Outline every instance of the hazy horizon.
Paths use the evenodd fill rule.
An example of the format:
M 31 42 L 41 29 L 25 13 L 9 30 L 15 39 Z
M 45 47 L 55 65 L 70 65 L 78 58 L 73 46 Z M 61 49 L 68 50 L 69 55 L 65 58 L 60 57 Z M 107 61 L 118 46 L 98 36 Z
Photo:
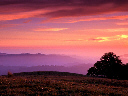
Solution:
M 100 57 L 100 55 L 98 56 L 99 55 L 95 56 L 90 56 L 92 55 L 88 56 L 86 54 L 84 55 L 72 54 L 68 54 L 60 53 L 62 54 L 58 53 L 53 53 L 55 52 L 51 53 L 45 52 L 47 53 L 43 52 L 45 53 L 37 52 L 30 52 L 32 51 L 27 52 L 25 51 L 20 53 L 20 51 L 14 53 L 12 52 L 7 52 L 9 53 L 5 52 L 0 52 L 0 53 L 13 54 L 28 54 L 26 53 L 31 54 L 40 54 L 44 55 L 42 54 L 47 55 L 53 55 L 51 54 L 56 55 L 60 56 L 58 55 L 63 56 L 68 56 L 82 61 L 79 63 L 93 64 L 100 60 L 101 57 L 106 53 L 108 52 L 103 53 Z M 124 64 L 128 63 L 128 54 L 123 54 L 119 55 L 115 54 L 120 57 L 118 58 L 121 59 L 122 63 Z M 113 51 L 108 51 L 111 52 Z
M 94 63 L 93 59 L 88 60 L 90 59 L 89 58 L 84 60 L 83 60 L 79 58 L 74 57 L 76 56 L 71 57 L 73 56 L 62 55 L 52 54 L 43 54 L 39 53 L 35 54 L 28 53 L 14 54 L 0 53 L 0 75 L 7 75 L 8 70 L 9 71 L 13 73 L 24 72 L 41 71 L 53 71 L 66 72 L 75 73 L 84 74 L 84 75 L 86 74 L 88 69 L 94 65 L 91 63 Z

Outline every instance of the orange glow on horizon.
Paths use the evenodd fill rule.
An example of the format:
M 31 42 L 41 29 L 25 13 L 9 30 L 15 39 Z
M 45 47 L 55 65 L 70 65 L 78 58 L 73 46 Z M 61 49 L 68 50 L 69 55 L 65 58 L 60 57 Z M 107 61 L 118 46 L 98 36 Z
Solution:
M 38 0 L 31 2 L 29 2 L 25 0 L 21 0 L 20 2 L 15 0 L 6 0 L 6 2 L 2 0 L 0 4 L 0 13 L 0 49 L 5 46 L 7 50 L 8 49 L 12 47 L 17 49 L 22 47 L 26 50 L 31 48 L 35 50 L 39 48 L 41 50 L 45 49 L 50 52 L 71 53 L 76 52 L 73 50 L 80 50 L 81 54 L 83 54 L 84 50 L 86 50 L 86 54 L 90 56 L 89 51 L 92 55 L 96 55 L 100 53 L 100 50 L 105 51 L 115 51 L 121 53 L 128 53 L 126 51 L 128 47 L 128 6 L 128 2 L 124 1 L 119 1 L 121 2 L 120 7 L 116 0 L 106 0 L 106 2 L 100 2 L 100 0 L 92 2 L 88 0 L 72 0 L 68 1 L 62 0 L 53 1 L 51 0 L 51 2 L 46 0 Z M 67 50 L 63 52 L 60 52 L 64 50 Z M 126 50 L 124 51 L 125 48 Z M 94 52 L 95 54 L 92 53 Z

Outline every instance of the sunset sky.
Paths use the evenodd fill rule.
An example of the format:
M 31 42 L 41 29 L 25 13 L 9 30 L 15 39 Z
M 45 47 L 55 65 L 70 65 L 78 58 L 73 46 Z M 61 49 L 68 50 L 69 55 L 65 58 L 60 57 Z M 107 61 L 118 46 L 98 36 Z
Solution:
M 0 0 L 0 52 L 11 53 L 19 53 L 26 52 L 35 53 L 56 54 L 63 54 L 83 56 L 101 56 L 105 53 L 111 51 L 119 55 L 128 54 L 128 0 Z

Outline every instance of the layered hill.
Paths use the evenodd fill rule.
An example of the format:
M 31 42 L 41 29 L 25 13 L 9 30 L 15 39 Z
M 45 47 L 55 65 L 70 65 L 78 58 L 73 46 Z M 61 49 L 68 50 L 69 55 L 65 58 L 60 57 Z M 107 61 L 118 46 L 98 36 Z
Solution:
M 48 55 L 44 54 L 39 54 L 41 53 L 35 54 L 26 53 L 18 54 L 12 54 L 0 53 L 0 75 L 7 75 L 8 70 L 9 71 L 13 73 L 24 72 L 41 71 L 51 71 L 68 72 L 82 74 L 86 74 L 88 69 L 94 65 L 90 64 L 86 64 L 88 63 L 86 62 L 83 63 L 83 61 L 72 57 L 70 56 L 61 55 L 51 54 Z

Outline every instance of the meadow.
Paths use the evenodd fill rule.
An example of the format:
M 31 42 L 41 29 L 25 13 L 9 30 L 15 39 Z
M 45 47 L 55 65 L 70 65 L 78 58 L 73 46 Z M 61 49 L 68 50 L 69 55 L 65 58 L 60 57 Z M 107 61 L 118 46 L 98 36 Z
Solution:
M 6 76 L 0 76 L 0 95 L 3 96 L 7 95 L 12 96 L 31 96 L 29 95 L 38 96 L 42 95 L 45 96 L 128 96 L 128 80 L 124 80 L 110 79 L 104 78 L 90 77 L 79 75 L 73 75 L 75 76 L 69 75 L 66 76 L 62 75 L 34 75 L 30 74 L 32 75 L 14 76 L 10 77 Z

